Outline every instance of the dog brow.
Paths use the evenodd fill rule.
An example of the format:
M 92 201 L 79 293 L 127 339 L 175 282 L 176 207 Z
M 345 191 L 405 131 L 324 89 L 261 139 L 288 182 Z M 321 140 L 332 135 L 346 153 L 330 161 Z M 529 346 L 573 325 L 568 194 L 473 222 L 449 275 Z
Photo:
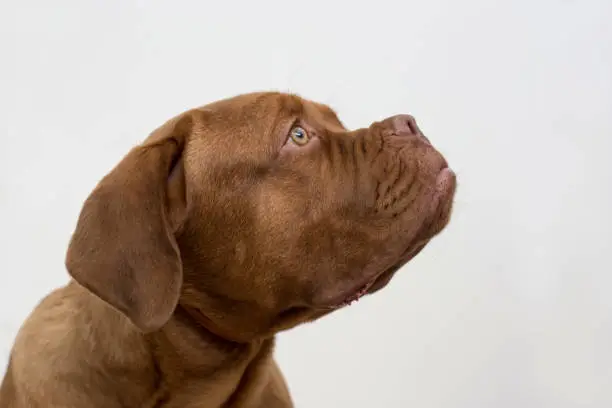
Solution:
M 304 106 L 303 101 L 298 95 L 294 94 L 285 94 L 281 96 L 280 101 L 281 111 L 281 115 L 292 116 L 302 116 L 304 113 Z

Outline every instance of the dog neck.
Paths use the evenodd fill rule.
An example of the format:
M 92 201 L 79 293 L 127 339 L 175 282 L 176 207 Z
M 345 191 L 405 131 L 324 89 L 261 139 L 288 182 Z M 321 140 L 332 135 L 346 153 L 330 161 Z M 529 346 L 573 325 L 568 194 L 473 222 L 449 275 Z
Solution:
M 262 393 L 269 379 L 266 375 L 251 375 L 252 370 L 267 370 L 272 361 L 274 337 L 245 343 L 238 343 L 227 339 L 215 328 L 195 313 L 179 306 L 167 324 L 158 331 L 143 334 L 123 315 L 73 281 L 66 290 L 77 298 L 90 335 L 99 346 L 97 353 L 109 373 L 129 371 L 135 375 L 140 384 L 150 384 L 152 392 L 148 406 L 154 406 L 163 400 L 189 397 L 194 400 L 206 401 L 206 406 L 217 407 L 247 396 L 257 400 L 257 393 Z M 133 391 L 129 386 L 120 392 L 129 393 Z
M 231 333 L 225 330 L 221 327 L 217 325 L 203 313 L 199 309 L 185 305 L 181 305 L 179 304 L 174 314 L 185 315 L 193 320 L 195 326 L 199 326 L 204 332 L 216 336 L 217 340 L 221 342 L 223 341 L 237 345 L 243 345 L 249 343 L 249 342 L 242 341 L 237 338 Z
M 264 369 L 271 363 L 274 343 L 274 338 L 258 340 L 246 343 L 233 341 L 207 318 L 195 309 L 179 306 L 171 319 L 160 331 L 146 335 L 151 343 L 159 373 L 160 390 L 167 389 L 171 395 L 173 389 L 184 387 L 188 384 L 211 400 L 210 406 L 220 406 L 247 393 L 251 399 L 254 393 L 262 392 L 267 383 L 267 376 L 249 376 L 250 371 Z M 256 384 L 252 378 L 260 378 Z

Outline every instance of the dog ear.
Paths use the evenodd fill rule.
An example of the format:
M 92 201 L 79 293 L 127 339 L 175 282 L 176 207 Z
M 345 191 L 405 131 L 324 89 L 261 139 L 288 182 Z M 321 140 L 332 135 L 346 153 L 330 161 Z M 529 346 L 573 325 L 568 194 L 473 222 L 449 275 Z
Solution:
M 192 118 L 188 113 L 165 124 L 152 133 L 145 143 L 131 150 L 113 170 L 103 178 L 85 201 L 67 251 L 66 266 L 70 275 L 81 285 L 128 317 L 137 327 L 146 332 L 157 330 L 166 323 L 173 313 L 179 300 L 183 277 L 181 257 L 174 234 L 184 219 L 187 209 L 183 166 L 181 155 L 192 126 Z

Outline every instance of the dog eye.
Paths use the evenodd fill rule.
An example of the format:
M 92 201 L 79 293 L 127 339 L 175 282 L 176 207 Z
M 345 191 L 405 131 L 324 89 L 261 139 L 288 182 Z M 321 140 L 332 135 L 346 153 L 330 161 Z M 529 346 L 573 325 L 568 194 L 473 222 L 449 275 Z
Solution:
M 291 130 L 289 136 L 292 141 L 296 144 L 300 146 L 307 144 L 309 142 L 310 138 L 306 130 L 303 128 L 299 126 L 294 126 Z

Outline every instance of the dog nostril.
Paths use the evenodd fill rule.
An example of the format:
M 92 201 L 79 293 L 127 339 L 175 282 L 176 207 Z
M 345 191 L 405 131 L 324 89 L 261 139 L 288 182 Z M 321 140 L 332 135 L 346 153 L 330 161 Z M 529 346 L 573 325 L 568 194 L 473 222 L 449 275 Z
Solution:
M 419 138 L 428 144 L 431 144 L 428 138 L 424 136 L 417 124 L 416 119 L 411 115 L 405 114 L 397 115 L 389 118 L 385 121 L 387 130 L 398 136 L 413 136 Z
M 411 136 L 424 142 L 430 145 L 432 144 L 426 136 L 423 133 L 417 124 L 416 119 L 411 115 L 395 115 L 388 118 L 382 123 L 386 131 L 396 136 Z
M 405 116 L 407 116 L 405 120 L 408 131 L 412 134 L 417 135 L 421 133 L 416 123 L 416 121 L 413 116 L 407 115 Z
M 416 122 L 415 118 L 411 115 L 403 114 L 405 115 L 398 115 L 394 116 L 391 120 L 391 125 L 395 133 L 400 134 L 417 135 L 421 135 L 421 132 Z
M 410 115 L 397 115 L 391 119 L 391 126 L 395 134 L 414 134 L 414 126 L 410 123 L 412 118 Z

